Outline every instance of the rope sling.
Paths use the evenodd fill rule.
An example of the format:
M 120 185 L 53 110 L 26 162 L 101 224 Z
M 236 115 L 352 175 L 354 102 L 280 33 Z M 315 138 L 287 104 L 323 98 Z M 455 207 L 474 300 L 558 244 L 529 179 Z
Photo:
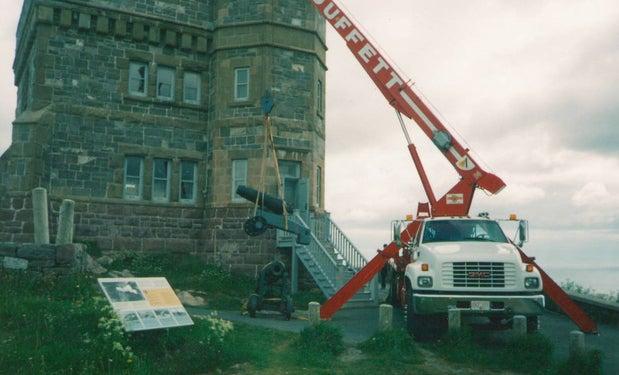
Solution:
M 261 162 L 260 181 L 258 189 L 259 193 L 256 197 L 254 208 L 254 215 L 256 217 L 260 201 L 264 201 L 264 197 L 267 188 L 266 173 L 266 164 L 270 154 L 272 158 L 276 174 L 278 198 L 282 200 L 283 204 L 282 204 L 284 220 L 284 229 L 288 231 L 288 214 L 287 205 L 284 196 L 284 188 L 279 167 L 279 161 L 277 155 L 277 151 L 274 142 L 270 112 L 273 107 L 272 101 L 265 104 L 266 101 L 271 100 L 268 96 L 263 97 L 264 127 L 264 133 L 263 150 Z

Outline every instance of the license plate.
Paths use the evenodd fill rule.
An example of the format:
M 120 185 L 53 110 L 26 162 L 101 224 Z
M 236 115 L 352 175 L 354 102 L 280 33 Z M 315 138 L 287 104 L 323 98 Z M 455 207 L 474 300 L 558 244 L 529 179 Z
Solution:
M 490 302 L 488 301 L 471 301 L 471 310 L 483 311 L 487 311 L 490 310 Z

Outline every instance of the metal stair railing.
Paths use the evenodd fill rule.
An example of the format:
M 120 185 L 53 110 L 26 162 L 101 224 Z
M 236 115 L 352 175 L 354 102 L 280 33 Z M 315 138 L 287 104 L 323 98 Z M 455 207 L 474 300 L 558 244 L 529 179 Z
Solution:
M 332 289 L 332 291 L 322 291 L 331 296 L 339 287 L 336 282 L 340 275 L 340 267 L 337 261 L 332 257 L 330 253 L 323 245 L 317 236 L 312 231 L 311 236 L 311 242 L 308 246 L 296 245 L 300 248 L 306 248 L 308 254 L 322 273 Z M 302 218 L 297 214 L 295 214 L 295 218 L 303 225 L 308 226 Z
M 367 260 L 358 249 L 340 228 L 328 215 L 322 214 L 316 214 L 312 223 L 312 231 L 318 234 L 321 240 L 331 245 L 336 253 L 344 259 L 346 267 L 350 268 L 356 272 L 367 264 Z

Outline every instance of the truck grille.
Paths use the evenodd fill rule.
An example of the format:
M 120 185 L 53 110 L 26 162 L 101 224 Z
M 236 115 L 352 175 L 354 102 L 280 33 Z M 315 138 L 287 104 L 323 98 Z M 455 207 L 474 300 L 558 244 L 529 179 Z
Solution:
M 447 287 L 493 288 L 515 287 L 515 265 L 510 263 L 488 262 L 455 262 L 453 263 L 443 263 L 442 268 L 442 277 L 443 285 Z

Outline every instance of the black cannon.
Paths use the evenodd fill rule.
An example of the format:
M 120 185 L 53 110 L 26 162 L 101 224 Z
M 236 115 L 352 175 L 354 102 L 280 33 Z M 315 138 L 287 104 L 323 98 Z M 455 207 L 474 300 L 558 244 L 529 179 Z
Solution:
M 263 208 L 279 215 L 283 215 L 284 211 L 284 205 L 286 206 L 286 210 L 289 214 L 293 212 L 294 206 L 280 199 L 268 194 L 260 192 L 252 188 L 246 186 L 241 185 L 237 189 L 236 193 L 240 196 L 254 204 L 258 198 L 258 205 Z
M 255 291 L 249 298 L 247 307 L 250 317 L 255 317 L 257 311 L 264 310 L 268 308 L 274 309 L 280 311 L 286 320 L 290 320 L 291 316 L 294 311 L 290 288 L 288 273 L 284 264 L 280 261 L 273 261 L 262 268 L 259 274 Z
M 286 231 L 297 235 L 297 243 L 304 245 L 309 245 L 311 241 L 311 232 L 308 228 L 294 220 L 292 214 L 295 207 L 280 199 L 246 186 L 238 186 L 236 193 L 250 202 L 254 203 L 258 202 L 259 209 L 254 217 L 248 219 L 244 224 L 244 229 L 247 234 L 254 237 L 265 233 L 267 229 L 274 228 Z M 286 212 L 291 215 L 287 218 L 284 218 L 284 207 L 286 207 Z

